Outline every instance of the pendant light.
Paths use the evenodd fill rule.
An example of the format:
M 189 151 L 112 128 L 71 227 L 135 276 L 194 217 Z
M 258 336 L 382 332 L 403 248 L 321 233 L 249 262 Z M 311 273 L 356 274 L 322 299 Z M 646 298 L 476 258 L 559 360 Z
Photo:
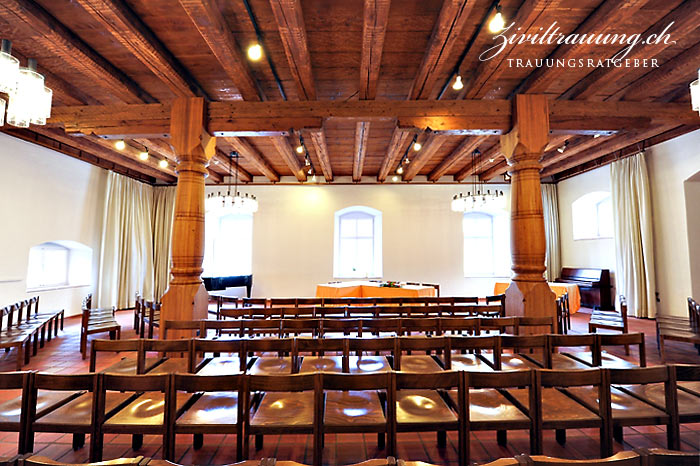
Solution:
M 231 214 L 252 214 L 258 211 L 258 202 L 255 196 L 246 193 L 243 197 L 238 190 L 238 170 L 236 170 L 234 180 L 234 195 L 231 194 L 230 184 L 225 195 L 220 192 L 208 195 L 205 204 L 205 209 L 207 213 L 214 213 L 220 216 Z M 229 156 L 229 177 L 234 176 L 232 167 L 234 156 L 236 159 L 236 164 L 238 168 L 239 153 L 233 150 Z

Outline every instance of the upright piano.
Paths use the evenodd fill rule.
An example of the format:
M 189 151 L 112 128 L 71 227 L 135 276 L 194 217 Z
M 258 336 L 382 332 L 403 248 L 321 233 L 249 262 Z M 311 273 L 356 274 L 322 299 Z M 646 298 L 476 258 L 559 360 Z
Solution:
M 611 297 L 611 290 L 610 273 L 608 269 L 572 268 L 563 267 L 560 276 L 556 281 L 562 283 L 570 283 L 578 285 L 581 297 L 581 303 L 583 306 L 605 310 L 613 309 L 613 305 Z
M 207 291 L 223 290 L 229 287 L 246 287 L 247 297 L 251 297 L 252 285 L 252 275 L 244 275 L 240 276 L 216 277 L 202 277 L 205 287 Z

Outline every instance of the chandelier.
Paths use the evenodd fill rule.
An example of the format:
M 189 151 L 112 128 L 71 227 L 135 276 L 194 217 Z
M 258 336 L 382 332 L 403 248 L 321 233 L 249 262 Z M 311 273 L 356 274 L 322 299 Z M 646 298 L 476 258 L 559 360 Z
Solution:
M 44 85 L 44 76 L 37 72 L 37 63 L 35 59 L 28 59 L 28 67 L 19 67 L 19 60 L 11 55 L 11 41 L 3 39 L 0 54 L 0 93 L 8 94 L 9 102 L 0 97 L 0 126 L 5 123 L 5 111 L 7 107 L 7 124 L 26 129 L 30 124 L 45 125 L 47 120 L 50 116 L 53 91 Z
M 698 69 L 698 78 L 690 84 L 691 101 L 692 105 L 692 109 L 700 114 L 700 69 Z
M 220 192 L 209 194 L 205 202 L 205 209 L 206 213 L 215 213 L 219 215 L 236 214 L 252 214 L 258 211 L 258 202 L 255 196 L 246 193 L 243 197 L 238 190 L 238 167 L 239 155 L 237 151 L 232 151 L 229 155 L 229 177 L 233 176 L 232 169 L 234 156 L 237 168 L 235 172 L 234 195 L 231 194 L 230 185 L 225 195 Z
M 492 193 L 490 189 L 485 190 L 484 183 L 478 178 L 473 176 L 471 184 L 471 190 L 465 194 L 461 193 L 454 195 L 451 202 L 451 210 L 455 212 L 466 212 L 472 210 L 478 210 L 487 207 L 503 207 L 504 199 L 504 195 L 503 191 L 495 190 Z M 480 151 L 477 149 L 472 152 L 471 166 L 472 168 L 471 172 L 474 174 L 476 165 L 476 158 L 481 155 Z

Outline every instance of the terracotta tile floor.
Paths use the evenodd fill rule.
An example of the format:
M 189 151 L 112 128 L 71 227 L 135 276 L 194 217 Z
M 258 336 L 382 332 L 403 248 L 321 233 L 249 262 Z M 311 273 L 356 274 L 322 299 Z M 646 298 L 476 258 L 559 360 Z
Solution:
M 65 329 L 33 358 L 26 369 L 66 373 L 78 373 L 87 371 L 89 362 L 81 360 L 79 350 L 79 319 L 71 318 L 66 320 Z M 331 465 L 355 463 L 366 459 L 383 457 L 387 453 L 377 448 L 376 434 L 333 434 L 325 437 L 324 463 Z M 407 433 L 398 435 L 398 458 L 448 465 L 457 464 L 457 439 L 455 433 L 449 433 L 447 448 L 438 448 L 434 433 Z M 235 437 L 226 435 L 205 435 L 204 447 L 196 451 L 192 448 L 190 436 L 183 435 L 178 437 L 176 461 L 185 464 L 226 464 L 235 462 Z M 529 439 L 527 431 L 509 431 L 507 447 L 497 446 L 495 432 L 475 432 L 470 436 L 471 461 L 481 463 L 529 451 Z M 598 431 L 594 429 L 575 429 L 567 431 L 567 444 L 563 447 L 556 443 L 553 431 L 545 431 L 544 454 L 574 459 L 595 458 L 598 454 Z M 310 436 L 303 435 L 265 436 L 264 448 L 257 452 L 251 451 L 252 458 L 273 457 L 311 464 L 311 445 Z M 88 446 L 76 451 L 71 450 L 71 435 L 55 434 L 36 434 L 35 453 L 66 462 L 87 462 Z M 105 435 L 104 459 L 140 455 L 161 458 L 161 438 L 154 436 L 145 436 L 143 447 L 138 451 L 131 450 L 131 438 L 127 435 Z M 615 451 L 644 447 L 666 447 L 666 437 L 663 427 L 651 427 L 625 428 L 624 444 L 614 443 Z M 660 362 L 656 348 L 654 322 L 648 320 L 630 319 L 631 331 L 646 333 L 648 364 L 653 365 Z M 700 363 L 700 356 L 691 345 L 669 341 L 667 348 L 669 362 Z M 700 451 L 700 424 L 683 424 L 681 428 L 682 450 Z M 16 452 L 16 434 L 0 432 L 0 456 Z M 123 339 L 133 337 L 132 315 L 128 310 L 117 314 L 122 326 Z M 572 316 L 573 333 L 584 333 L 587 328 L 588 316 L 584 310 Z M 0 371 L 14 370 L 14 353 L 0 353 Z M 108 366 L 120 358 L 116 355 L 100 355 L 98 370 Z M 618 355 L 624 357 L 624 352 L 614 351 Z M 634 349 L 630 357 L 637 358 Z M 6 392 L 1 398 L 11 395 Z

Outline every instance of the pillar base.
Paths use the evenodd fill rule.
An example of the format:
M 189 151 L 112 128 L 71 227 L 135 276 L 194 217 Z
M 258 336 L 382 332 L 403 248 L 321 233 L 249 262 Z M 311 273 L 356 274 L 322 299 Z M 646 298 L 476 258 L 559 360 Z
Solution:
M 506 291 L 506 313 L 510 316 L 539 317 L 551 317 L 556 320 L 556 295 L 545 281 L 529 282 L 531 281 L 512 281 Z M 545 327 L 531 327 L 524 331 L 530 334 L 536 334 L 549 333 L 549 329 Z
M 183 285 L 171 284 L 162 298 L 161 315 L 161 321 L 170 320 L 191 320 L 206 319 L 208 315 L 208 307 L 209 295 L 202 282 L 198 284 L 187 284 Z M 190 338 L 195 336 L 193 331 L 168 331 L 168 339 L 173 339 Z M 160 334 L 163 339 L 163 333 L 161 330 Z

